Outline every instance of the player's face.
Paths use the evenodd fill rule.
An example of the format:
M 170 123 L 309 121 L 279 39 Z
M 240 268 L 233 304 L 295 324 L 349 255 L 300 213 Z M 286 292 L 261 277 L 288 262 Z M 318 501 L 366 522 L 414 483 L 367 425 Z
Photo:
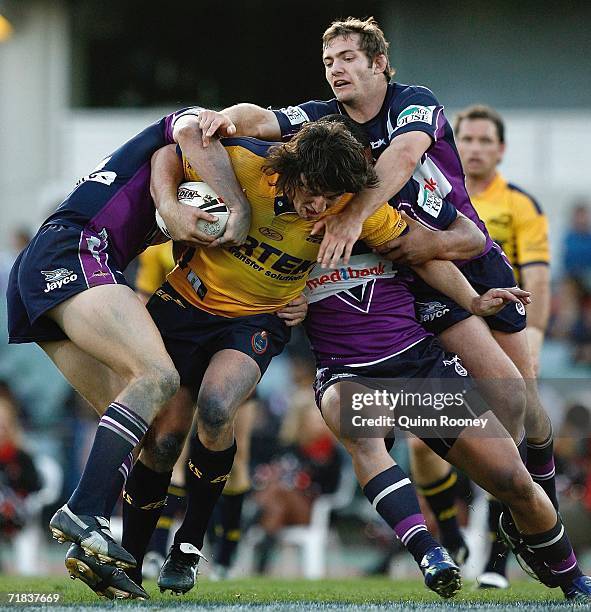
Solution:
M 343 194 L 342 193 L 317 195 L 310 192 L 304 186 L 296 187 L 291 199 L 294 207 L 297 213 L 302 219 L 309 220 L 313 220 L 319 218 L 322 214 L 339 200 Z
M 495 124 L 487 119 L 463 119 L 460 124 L 459 130 L 455 137 L 465 174 L 469 177 L 484 178 L 491 176 L 495 172 L 495 168 L 502 159 L 504 151 L 504 144 L 499 141 Z
M 339 36 L 333 39 L 323 51 L 323 61 L 325 68 L 325 76 L 336 98 L 344 104 L 353 104 L 372 94 L 376 82 L 385 79 L 376 67 L 375 62 L 369 62 L 367 55 L 359 47 L 359 35 L 353 34 L 347 37 Z

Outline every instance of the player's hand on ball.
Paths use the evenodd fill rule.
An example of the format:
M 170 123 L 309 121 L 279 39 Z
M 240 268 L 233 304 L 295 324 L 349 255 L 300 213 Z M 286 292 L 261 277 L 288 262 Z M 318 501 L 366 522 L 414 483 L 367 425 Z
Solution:
M 491 289 L 481 296 L 475 297 L 472 303 L 472 313 L 478 316 L 490 316 L 495 314 L 511 302 L 524 306 L 531 303 L 530 292 L 523 290 L 517 287 L 502 289 Z
M 284 307 L 277 312 L 277 316 L 283 319 L 286 325 L 290 327 L 295 326 L 304 321 L 308 308 L 308 303 L 304 294 L 302 294 L 290 302 Z
M 221 137 L 228 137 L 236 134 L 236 128 L 232 121 L 224 114 L 213 110 L 204 110 L 199 115 L 198 124 L 202 132 L 202 142 L 204 149 L 208 146 L 211 140 L 214 136 Z
M 250 206 L 249 208 L 238 211 L 230 211 L 230 215 L 228 219 L 224 233 L 214 241 L 209 244 L 209 247 L 225 246 L 225 247 L 242 245 L 246 240 L 250 226 L 251 218 Z
M 204 211 L 197 207 L 181 204 L 175 199 L 168 202 L 161 202 L 158 211 L 165 223 L 168 233 L 173 240 L 199 246 L 209 246 L 216 238 L 209 235 L 197 228 L 200 219 L 211 223 L 216 220 L 215 216 Z

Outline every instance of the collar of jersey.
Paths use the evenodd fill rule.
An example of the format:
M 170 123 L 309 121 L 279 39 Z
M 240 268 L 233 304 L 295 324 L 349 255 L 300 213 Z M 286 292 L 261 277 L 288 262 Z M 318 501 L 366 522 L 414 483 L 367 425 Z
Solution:
M 489 184 L 484 191 L 479 194 L 479 197 L 486 199 L 492 199 L 496 191 L 501 191 L 506 187 L 506 182 L 504 178 L 498 173 L 496 173 L 493 179 Z
M 275 216 L 279 216 L 285 214 L 297 214 L 295 209 L 291 201 L 290 202 L 285 195 L 275 196 L 274 205 L 274 212 Z

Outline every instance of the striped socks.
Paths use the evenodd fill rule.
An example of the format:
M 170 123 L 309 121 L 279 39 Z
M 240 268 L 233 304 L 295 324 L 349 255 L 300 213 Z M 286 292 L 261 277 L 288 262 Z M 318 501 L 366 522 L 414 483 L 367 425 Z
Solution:
M 527 443 L 527 461 L 526 466 L 533 480 L 542 487 L 550 499 L 556 509 L 558 509 L 558 502 L 556 490 L 554 457 L 553 454 L 553 438 L 551 433 L 547 440 L 539 444 Z
M 420 510 L 415 489 L 410 480 L 404 472 L 398 465 L 394 465 L 376 476 L 367 483 L 363 489 L 366 496 L 380 515 L 393 530 L 402 543 L 413 556 L 419 565 L 427 551 L 440 545 L 427 530 L 424 517 Z
M 112 402 L 108 407 L 99 422 L 93 445 L 81 479 L 76 489 L 68 502 L 68 506 L 73 513 L 81 515 L 102 516 L 109 517 L 112 510 L 113 488 L 113 481 L 121 479 L 124 461 L 138 444 L 147 430 L 148 425 L 141 417 L 125 406 L 117 402 Z M 105 507 L 111 503 L 111 508 Z

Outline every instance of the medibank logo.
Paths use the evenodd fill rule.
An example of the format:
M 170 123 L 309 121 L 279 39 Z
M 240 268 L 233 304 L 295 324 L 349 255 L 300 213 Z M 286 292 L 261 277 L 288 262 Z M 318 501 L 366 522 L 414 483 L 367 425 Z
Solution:
M 325 274 L 315 278 L 309 279 L 306 284 L 308 289 L 312 291 L 327 284 L 342 282 L 370 276 L 382 276 L 385 272 L 385 268 L 381 261 L 378 265 L 370 268 L 360 268 L 356 269 L 351 267 L 337 269 L 329 274 Z

